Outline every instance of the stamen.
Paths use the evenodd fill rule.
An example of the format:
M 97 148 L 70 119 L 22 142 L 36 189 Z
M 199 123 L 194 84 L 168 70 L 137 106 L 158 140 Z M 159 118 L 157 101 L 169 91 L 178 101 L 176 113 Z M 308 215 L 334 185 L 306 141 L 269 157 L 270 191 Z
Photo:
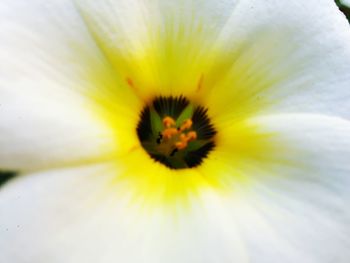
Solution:
M 173 137 L 174 135 L 178 134 L 178 130 L 175 128 L 166 128 L 162 133 L 163 138 L 165 139 L 169 139 Z
M 189 142 L 196 140 L 198 134 L 194 131 L 189 131 L 188 133 L 184 133 L 184 131 L 191 129 L 193 123 L 191 119 L 189 119 L 185 120 L 179 128 L 176 127 L 176 121 L 172 118 L 168 116 L 167 116 L 163 118 L 162 122 L 165 129 L 160 133 L 158 139 L 157 137 L 157 142 L 158 144 L 162 143 L 162 139 L 164 139 L 164 143 L 169 142 L 167 141 L 171 140 L 170 144 L 175 147 L 176 150 L 182 150 L 186 148 L 187 148 Z M 170 156 L 172 156 L 177 152 L 173 150 L 170 154 Z
M 197 139 L 197 133 L 194 131 L 190 131 L 187 135 L 187 139 L 188 141 L 192 141 Z
M 153 159 L 172 169 L 179 169 L 192 168 L 201 164 L 211 150 L 215 147 L 214 138 L 216 132 L 208 117 L 206 108 L 190 103 L 185 97 L 160 97 L 156 98 L 149 104 L 145 106 L 140 115 L 140 121 L 137 127 L 137 134 L 143 147 Z M 131 88 L 135 87 L 134 82 L 128 78 L 127 83 Z M 202 85 L 203 79 L 201 76 L 198 86 Z
M 189 133 L 185 134 L 180 134 L 180 142 L 175 143 L 176 148 L 180 150 L 187 148 L 189 142 L 196 140 L 197 136 L 197 133 L 194 131 L 190 131 Z
M 174 119 L 168 116 L 164 118 L 163 121 L 163 125 L 167 128 L 168 128 L 172 127 L 176 125 L 176 123 Z
M 186 119 L 182 125 L 181 124 L 180 130 L 181 132 L 191 128 L 193 123 L 191 119 L 187 119 L 187 121 Z

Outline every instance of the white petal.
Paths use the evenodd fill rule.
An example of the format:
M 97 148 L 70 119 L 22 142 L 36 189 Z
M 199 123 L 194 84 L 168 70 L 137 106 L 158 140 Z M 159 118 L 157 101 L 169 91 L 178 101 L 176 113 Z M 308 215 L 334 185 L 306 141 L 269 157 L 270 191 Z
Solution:
M 245 141 L 234 133 L 235 129 L 228 131 L 232 134 L 218 146 L 199 169 L 206 178 L 214 176 L 208 172 L 217 169 L 216 177 L 222 178 L 223 186 L 231 186 L 234 193 L 232 198 L 214 201 L 213 206 L 217 206 L 230 217 L 234 219 L 241 235 L 247 247 L 248 254 L 254 262 L 279 262 L 280 257 L 286 262 L 347 262 L 349 258 L 350 237 L 350 212 L 347 208 L 350 197 L 349 191 L 350 181 L 350 166 L 349 162 L 350 154 L 350 122 L 343 119 L 319 115 L 281 114 L 252 119 L 249 126 L 253 129 L 257 129 L 257 134 L 251 137 L 247 136 Z M 234 202 L 239 195 L 243 195 L 243 201 Z
M 105 90 L 106 86 L 113 85 L 118 86 L 107 63 L 89 34 L 80 16 L 71 1 L 49 1 L 36 0 L 32 1 L 0 1 L 0 33 L 2 37 L 0 47 L 0 168 L 7 169 L 34 169 L 50 166 L 74 164 L 90 161 L 108 154 L 113 148 L 113 137 L 109 128 L 96 119 L 93 112 L 95 110 L 88 96 L 89 91 L 96 89 Z
M 246 256 L 234 226 L 229 229 L 223 229 L 220 224 L 214 225 L 207 221 L 204 214 L 194 212 L 193 218 L 180 206 L 181 216 L 176 218 L 173 213 L 166 214 L 161 210 L 152 213 L 144 212 L 140 206 L 129 203 L 128 196 L 121 196 L 118 192 L 122 186 L 111 184 L 116 171 L 107 166 L 94 167 L 27 175 L 5 185 L 0 192 L 0 242 L 1 248 L 0 261 L 17 263 L 21 262 L 32 262 L 43 263 L 49 261 L 53 263 L 99 262 L 103 263 L 122 262 L 169 263 L 188 262 L 208 263 L 217 261 L 230 263 L 232 258 L 243 263 Z
M 203 87 L 202 95 L 215 116 L 229 107 L 245 104 L 243 111 L 272 111 L 295 112 L 319 112 L 347 116 L 350 111 L 348 84 L 350 80 L 350 29 L 346 20 L 333 1 L 326 0 L 298 1 L 290 1 L 284 2 L 276 0 L 261 1 L 257 0 L 249 1 L 141 1 L 106 1 L 81 1 L 79 7 L 88 25 L 114 66 L 119 71 L 130 75 L 138 85 L 139 91 L 145 97 L 161 94 L 191 94 L 197 89 L 200 82 Z M 257 104 L 267 106 L 262 109 L 252 106 Z
M 271 142 L 280 147 L 279 155 L 270 164 L 270 168 L 263 168 L 259 170 L 258 165 L 251 171 L 255 176 L 256 185 L 249 192 L 251 203 L 260 213 L 268 224 L 273 227 L 274 234 L 279 235 L 281 247 L 275 249 L 278 254 L 285 244 L 292 257 L 299 255 L 300 259 L 289 262 L 347 262 L 350 257 L 349 251 L 350 245 L 350 214 L 347 208 L 350 198 L 349 190 L 350 182 L 350 165 L 348 161 L 350 157 L 350 122 L 337 118 L 313 115 L 299 115 L 291 114 L 258 118 L 251 122 L 264 126 L 264 132 L 272 132 Z M 273 252 L 263 249 L 259 249 L 259 239 L 255 238 L 257 229 L 247 224 L 246 218 L 242 217 L 239 222 L 247 227 L 243 232 L 247 232 L 250 237 L 249 245 L 253 248 L 257 248 L 255 256 L 258 262 L 260 256 L 274 257 Z M 260 231 L 262 241 L 265 235 Z
M 230 119 L 237 118 L 259 112 L 312 112 L 339 115 L 349 117 L 350 107 L 350 91 L 349 87 L 350 75 L 350 28 L 348 23 L 333 1 L 283 1 L 273 0 L 265 1 L 253 0 L 251 1 L 240 1 L 217 39 L 217 45 L 222 51 L 218 66 L 214 65 L 215 72 L 220 75 L 220 80 L 215 79 L 207 84 L 207 90 L 212 89 L 209 94 L 203 91 L 203 97 L 208 98 L 213 115 L 219 115 L 229 107 L 233 110 L 224 117 Z
M 251 122 L 262 124 L 266 132 L 274 132 L 273 140 L 291 151 L 284 151 L 268 166 L 260 165 L 258 161 L 247 159 L 246 167 L 238 167 L 252 177 L 251 184 L 242 184 L 232 190 L 232 194 L 223 193 L 215 189 L 193 194 L 191 209 L 178 204 L 176 216 L 165 209 L 145 211 L 140 204 L 130 203 L 128 192 L 123 184 L 111 183 L 118 172 L 113 165 L 27 175 L 5 185 L 0 193 L 1 259 L 6 262 L 10 259 L 14 262 L 46 262 L 50 257 L 50 262 L 156 262 L 201 262 L 280 262 L 281 257 L 286 262 L 347 262 L 349 258 L 349 232 L 350 216 L 347 205 L 350 200 L 349 189 L 350 123 L 340 119 L 318 116 L 282 115 L 256 119 Z
M 139 95 L 147 100 L 154 96 L 165 95 L 184 95 L 193 96 L 193 92 L 197 87 L 202 77 L 204 68 L 208 61 L 207 54 L 235 6 L 236 0 L 222 1 L 199 1 L 195 0 L 163 1 L 153 0 L 149 1 L 135 0 L 125 0 L 117 1 L 105 0 L 96 2 L 97 1 L 77 1 L 77 5 L 89 29 L 106 56 L 117 71 L 128 79 L 132 79 Z

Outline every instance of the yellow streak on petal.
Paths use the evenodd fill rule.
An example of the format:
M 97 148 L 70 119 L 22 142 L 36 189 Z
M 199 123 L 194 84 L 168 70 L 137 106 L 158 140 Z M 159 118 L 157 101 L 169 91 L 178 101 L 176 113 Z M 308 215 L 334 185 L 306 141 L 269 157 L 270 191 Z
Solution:
M 104 65 L 92 67 L 90 79 L 96 85 L 89 95 L 95 104 L 91 109 L 96 116 L 113 131 L 116 151 L 110 155 L 115 165 L 115 178 L 108 188 L 121 198 L 128 197 L 132 205 L 140 206 L 145 209 L 169 209 L 174 212 L 180 207 L 190 208 L 193 202 L 200 202 L 202 194 L 210 190 L 220 195 L 231 194 L 255 180 L 257 169 L 270 169 L 278 162 L 282 162 L 278 157 L 280 152 L 288 150 L 272 142 L 271 138 L 277 135 L 264 133 L 261 128 L 250 124 L 247 119 L 269 106 L 271 101 L 260 95 L 269 90 L 285 76 L 286 72 L 282 71 L 272 75 L 270 68 L 281 59 L 271 50 L 264 49 L 265 55 L 258 51 L 262 48 L 267 47 L 275 40 L 267 38 L 266 42 L 256 46 L 247 46 L 244 52 L 236 46 L 236 52 L 227 52 L 216 47 L 208 48 L 212 43 L 207 41 L 208 34 L 199 23 L 190 29 L 182 24 L 177 25 L 174 21 L 169 20 L 162 32 L 157 26 L 149 32 L 149 36 L 143 43 L 143 47 L 126 52 L 110 45 L 93 27 L 91 30 L 105 56 Z M 172 170 L 151 159 L 139 143 L 136 133 L 136 128 L 142 107 L 155 96 L 166 96 L 169 95 L 183 95 L 206 107 L 217 131 L 216 147 L 198 168 L 178 170 Z M 265 67 L 255 61 L 265 61 L 268 56 L 270 65 Z
M 116 196 L 121 199 L 128 198 L 129 205 L 139 207 L 144 213 L 159 210 L 176 215 L 179 210 L 190 210 L 193 204 L 200 204 L 205 201 L 204 194 L 210 192 L 222 197 L 234 194 L 250 186 L 253 181 L 260 180 L 259 170 L 272 169 L 274 165 L 279 164 L 279 154 L 285 150 L 281 145 L 274 144 L 271 139 L 276 138 L 274 134 L 262 132 L 260 128 L 247 122 L 242 122 L 221 133 L 217 139 L 217 146 L 200 167 L 192 169 L 172 170 L 151 159 L 141 146 L 136 147 L 122 157 L 115 157 L 115 170 L 116 176 L 109 186 L 109 191 L 114 191 Z

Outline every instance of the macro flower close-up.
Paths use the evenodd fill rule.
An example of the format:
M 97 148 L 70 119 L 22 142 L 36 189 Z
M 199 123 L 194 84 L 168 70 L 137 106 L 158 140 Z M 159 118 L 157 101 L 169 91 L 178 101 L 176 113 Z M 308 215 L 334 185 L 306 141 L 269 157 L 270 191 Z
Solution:
M 100 0 L 0 0 L 0 179 L 0 199 L 0 262 L 11 263 L 261 263 L 345 263 L 350 262 L 350 44 L 350 24 L 333 0 Z

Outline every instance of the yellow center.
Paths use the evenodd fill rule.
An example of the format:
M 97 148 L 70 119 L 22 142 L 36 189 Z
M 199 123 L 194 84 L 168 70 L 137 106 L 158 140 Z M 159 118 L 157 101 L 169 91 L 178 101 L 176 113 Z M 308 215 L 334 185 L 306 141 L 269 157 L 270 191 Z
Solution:
M 151 205 L 161 207 L 165 204 L 171 204 L 174 208 L 180 203 L 189 203 L 193 196 L 198 197 L 207 191 L 214 191 L 222 193 L 232 193 L 241 184 L 254 178 L 250 174 L 258 174 L 260 179 L 264 172 L 272 170 L 271 160 L 280 160 L 279 156 L 285 150 L 274 134 L 264 130 L 253 118 L 275 103 L 275 97 L 261 96 L 278 85 L 288 72 L 283 71 L 271 74 L 270 68 L 280 62 L 280 54 L 275 47 L 275 38 L 271 36 L 263 39 L 254 35 L 254 41 L 248 46 L 244 39 L 234 44 L 210 42 L 210 36 L 216 36 L 205 27 L 196 24 L 167 22 L 164 29 L 150 26 L 149 38 L 137 42 L 137 46 L 125 53 L 125 48 L 110 46 L 111 40 L 106 39 L 94 22 L 87 20 L 106 58 L 105 62 L 99 64 L 90 58 L 89 54 L 84 54 L 87 65 L 91 67 L 90 82 L 94 88 L 91 93 L 93 104 L 98 106 L 92 108 L 93 114 L 110 130 L 115 141 L 106 143 L 103 147 L 112 147 L 110 155 L 105 157 L 115 163 L 115 178 L 110 186 L 121 196 L 131 196 L 135 203 L 147 206 Z M 182 96 L 186 97 L 197 105 L 204 105 L 208 110 L 208 115 L 218 132 L 215 138 L 215 148 L 202 164 L 192 169 L 171 169 L 151 158 L 140 142 L 136 130 L 143 107 L 151 102 L 156 96 Z M 174 116 L 160 116 L 164 126 L 160 131 L 163 137 L 160 145 L 156 145 L 158 151 L 168 155 L 176 148 L 180 153 L 188 150 L 190 144 L 199 141 L 198 132 L 190 134 L 192 126 L 180 132 L 174 128 Z M 187 119 L 187 125 L 194 119 Z M 297 69 L 292 68 L 294 74 Z

